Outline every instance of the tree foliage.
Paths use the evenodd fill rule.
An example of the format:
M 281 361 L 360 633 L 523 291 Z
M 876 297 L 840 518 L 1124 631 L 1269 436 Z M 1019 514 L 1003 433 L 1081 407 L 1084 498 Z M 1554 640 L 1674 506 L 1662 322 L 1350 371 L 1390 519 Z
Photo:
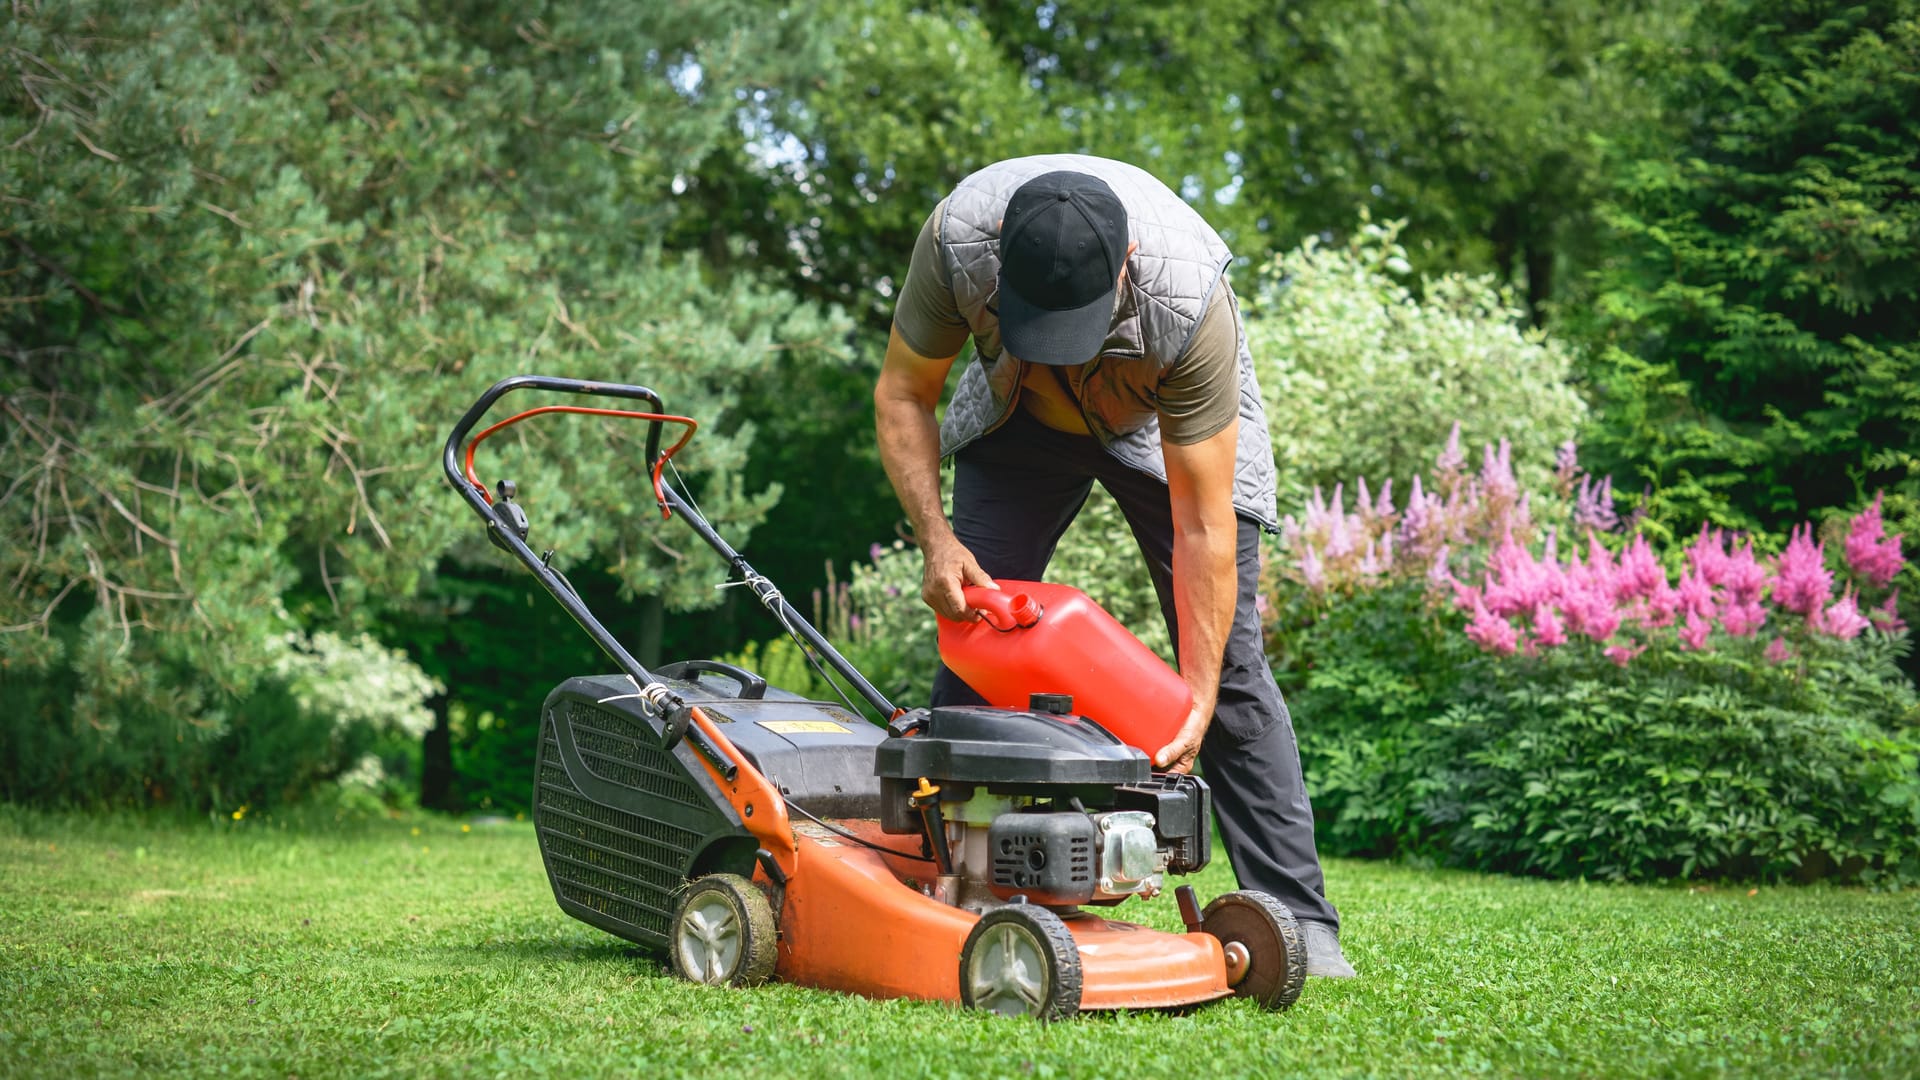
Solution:
M 823 359 L 839 351 L 845 325 L 748 276 L 712 277 L 698 260 L 651 241 L 675 219 L 674 180 L 731 133 L 734 85 L 774 78 L 807 60 L 796 25 L 721 5 L 634 11 L 619 5 L 430 5 L 385 0 L 363 5 L 56 5 L 18 12 L 8 31 L 0 143 L 5 151 L 4 241 L 19 255 L 0 322 L 1 575 L 0 656 L 10 685 L 70 683 L 72 696 L 38 694 L 35 713 L 9 709 L 6 724 L 63 730 L 74 745 L 111 744 L 132 724 L 164 726 L 152 747 L 231 740 L 249 722 L 293 630 L 369 626 L 425 588 L 441 559 L 498 564 L 438 471 L 438 447 L 454 417 L 494 379 L 528 370 L 651 385 L 708 426 L 682 462 L 709 516 L 743 539 L 778 494 L 746 488 L 741 474 L 755 428 L 734 412 L 741 393 L 786 351 Z M 621 588 L 684 610 L 712 605 L 717 567 L 679 538 L 662 540 L 638 464 L 640 431 L 562 420 L 494 445 L 486 476 L 518 475 L 540 546 L 557 549 L 556 566 L 606 566 Z M 124 762 L 127 781 L 99 789 L 137 797 L 152 760 Z
M 1889 514 L 1912 535 L 1920 517 L 1920 149 L 1920 3 L 1843 4 L 1813 0 L 1746 0 L 1702 9 L 1687 40 L 1644 59 L 1680 134 L 1676 144 L 1658 127 L 1619 145 L 1616 183 L 1604 215 L 1613 230 L 1613 255 L 1599 278 L 1598 311 L 1606 344 L 1595 372 L 1604 414 L 1596 448 L 1649 484 L 1653 516 L 1686 528 L 1704 519 L 1743 528 L 1775 528 L 1806 513 L 1859 505 L 1873 488 L 1889 488 Z
M 1204 0 L 1186 5 L 1103 5 L 988 6 L 995 36 L 1015 51 L 1053 117 L 1089 142 L 1144 163 L 1205 209 L 1241 255 L 1256 258 L 1293 247 L 1308 235 L 1344 236 L 1362 206 L 1380 220 L 1406 218 L 1421 241 L 1411 257 L 1423 271 L 1494 272 L 1517 286 L 1537 322 L 1563 279 L 1591 264 L 1587 242 L 1592 200 L 1604 177 L 1590 135 L 1625 129 L 1645 117 L 1648 101 L 1631 74 L 1606 61 L 1624 43 L 1669 32 L 1671 4 L 1538 4 L 1501 0 L 1353 5 L 1316 0 L 1275 7 L 1245 0 Z

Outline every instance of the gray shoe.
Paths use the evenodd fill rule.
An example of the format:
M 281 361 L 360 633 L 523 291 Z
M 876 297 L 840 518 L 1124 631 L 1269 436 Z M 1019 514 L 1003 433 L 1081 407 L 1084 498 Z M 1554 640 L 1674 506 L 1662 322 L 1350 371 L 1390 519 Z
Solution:
M 1357 974 L 1342 952 L 1336 929 L 1327 923 L 1312 921 L 1301 921 L 1299 925 L 1303 935 L 1307 954 L 1306 974 L 1310 977 L 1339 978 L 1352 978 Z

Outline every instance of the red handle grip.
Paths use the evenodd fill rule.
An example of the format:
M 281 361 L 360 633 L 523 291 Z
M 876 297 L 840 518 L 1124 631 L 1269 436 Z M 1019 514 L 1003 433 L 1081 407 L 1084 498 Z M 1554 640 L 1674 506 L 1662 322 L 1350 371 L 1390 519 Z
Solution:
M 964 586 L 963 598 L 970 607 L 980 610 L 990 625 L 999 630 L 1006 631 L 1034 626 L 1044 614 L 1043 606 L 1026 593 L 1009 593 L 999 589 L 979 586 Z

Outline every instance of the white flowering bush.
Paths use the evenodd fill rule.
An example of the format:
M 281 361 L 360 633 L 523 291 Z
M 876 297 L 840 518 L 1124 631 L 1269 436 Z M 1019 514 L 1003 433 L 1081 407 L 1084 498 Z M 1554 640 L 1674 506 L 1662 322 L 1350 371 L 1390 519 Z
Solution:
M 360 727 L 374 734 L 401 734 L 417 740 L 433 726 L 434 718 L 423 702 L 443 688 L 399 650 L 387 648 L 365 633 L 350 638 L 324 631 L 310 635 L 294 630 L 283 637 L 285 647 L 274 659 L 274 672 L 283 679 L 294 701 L 309 715 L 328 721 L 338 732 Z
M 1457 420 L 1470 443 L 1507 438 L 1520 447 L 1556 447 L 1573 436 L 1587 408 L 1570 384 L 1571 358 L 1565 347 L 1537 330 L 1523 329 L 1523 314 L 1511 296 L 1490 278 L 1451 274 L 1426 280 L 1418 296 L 1405 281 L 1410 269 L 1400 237 L 1402 222 L 1375 223 L 1364 217 L 1345 245 L 1327 247 L 1313 238 L 1256 270 L 1251 295 L 1245 298 L 1249 344 L 1259 376 L 1278 468 L 1281 505 L 1299 505 L 1316 484 L 1324 489 L 1359 476 L 1409 475 L 1420 470 Z M 1522 482 L 1537 486 L 1552 464 L 1545 459 L 1516 462 Z

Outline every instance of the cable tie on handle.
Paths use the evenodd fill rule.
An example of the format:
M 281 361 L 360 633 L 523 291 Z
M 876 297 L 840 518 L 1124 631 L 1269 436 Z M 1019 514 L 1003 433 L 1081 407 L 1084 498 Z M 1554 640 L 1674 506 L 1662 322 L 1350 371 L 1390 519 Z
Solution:
M 742 586 L 749 587 L 756 597 L 776 618 L 790 635 L 796 632 L 780 606 L 788 602 L 782 592 L 775 583 L 757 571 L 749 569 L 744 571 L 742 579 L 723 581 L 715 586 L 716 590 Z
M 627 679 L 636 689 L 635 693 L 610 696 L 597 700 L 598 705 L 623 700 L 641 699 L 654 710 L 656 716 L 663 716 L 683 703 L 671 688 L 657 681 L 641 686 L 633 676 L 628 675 Z

